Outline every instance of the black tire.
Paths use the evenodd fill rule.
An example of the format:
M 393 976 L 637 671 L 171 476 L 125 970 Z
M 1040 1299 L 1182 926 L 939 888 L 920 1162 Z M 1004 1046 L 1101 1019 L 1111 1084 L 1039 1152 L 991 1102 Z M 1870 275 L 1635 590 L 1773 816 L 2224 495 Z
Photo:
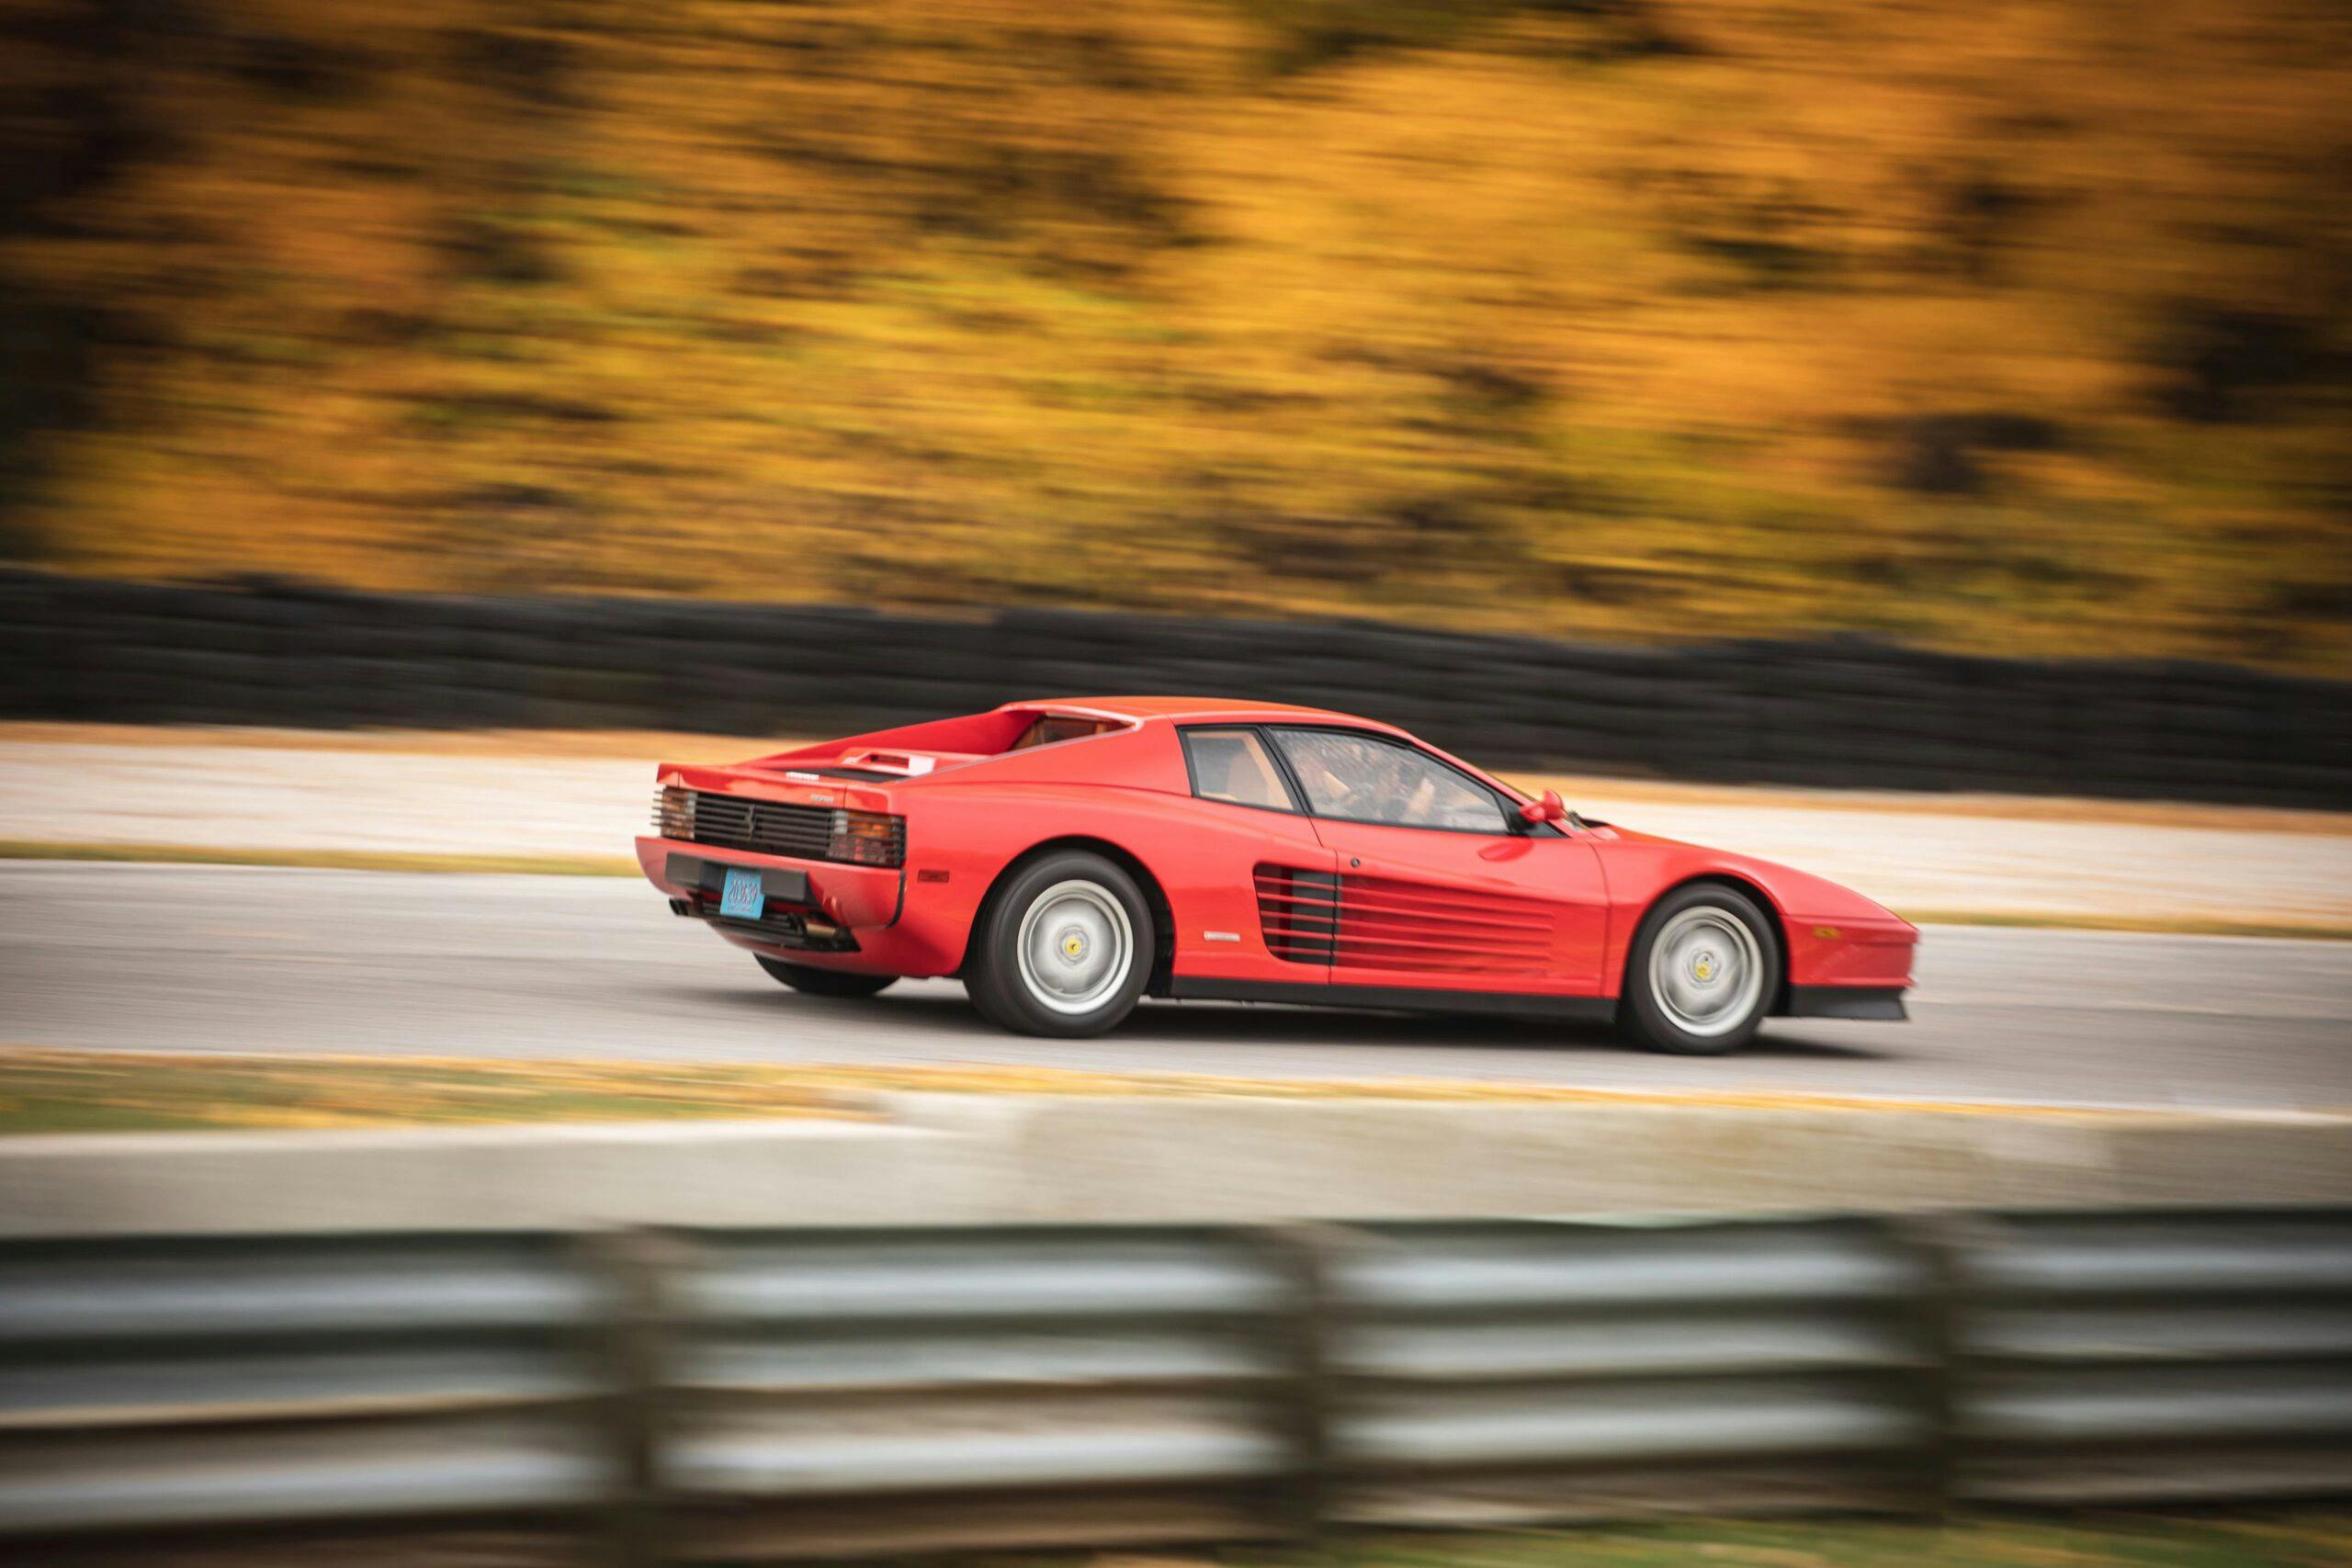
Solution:
M 1156 933 L 1149 904 L 1131 875 L 1112 861 L 1084 851 L 1054 852 L 1013 871 L 992 897 L 988 914 L 973 939 L 964 972 L 968 993 L 983 1017 L 1012 1032 L 1063 1038 L 1083 1038 L 1103 1034 L 1126 1018 L 1144 991 L 1156 953 Z M 1021 952 L 1024 929 L 1032 944 L 1032 962 L 1024 968 Z
M 1777 924 L 1750 897 L 1723 884 L 1701 883 L 1671 890 L 1646 912 L 1629 954 L 1619 1010 L 1620 1032 L 1630 1045 L 1676 1055 L 1713 1055 L 1736 1051 L 1753 1039 L 1778 996 L 1781 981 L 1781 944 Z M 1679 958 L 1654 964 L 1662 941 L 1673 942 Z M 1675 972 L 1670 977 L 1659 972 L 1670 964 Z M 1717 986 L 1731 987 L 1717 997 Z
M 840 998 L 861 998 L 873 997 L 896 983 L 897 976 L 832 971 L 754 954 L 757 963 L 769 976 L 795 990 L 813 996 Z

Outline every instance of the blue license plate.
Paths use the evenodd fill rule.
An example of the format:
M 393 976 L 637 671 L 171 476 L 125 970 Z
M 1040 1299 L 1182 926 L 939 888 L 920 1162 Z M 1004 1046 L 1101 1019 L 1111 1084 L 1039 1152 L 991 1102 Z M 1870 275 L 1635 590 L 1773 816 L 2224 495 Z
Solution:
M 757 920 L 763 914 L 765 897 L 761 872 L 755 870 L 729 868 L 726 871 L 720 910 L 722 917 Z

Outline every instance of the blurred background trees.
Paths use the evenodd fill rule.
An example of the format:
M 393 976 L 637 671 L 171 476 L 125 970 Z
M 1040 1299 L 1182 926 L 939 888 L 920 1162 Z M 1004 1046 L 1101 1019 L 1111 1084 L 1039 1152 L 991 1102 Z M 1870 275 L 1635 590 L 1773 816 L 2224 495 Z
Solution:
M 1057 603 L 1262 615 L 1339 614 L 1608 638 L 1851 629 L 2003 653 L 2195 654 L 2343 674 L 2352 654 L 2352 13 L 2335 0 L 2050 0 L 1946 6 L 1845 0 L 1129 0 L 1114 7 L 958 0 L 0 0 L 0 556 L 70 570 L 171 577 L 263 570 L 398 589 L 640 592 L 932 605 Z

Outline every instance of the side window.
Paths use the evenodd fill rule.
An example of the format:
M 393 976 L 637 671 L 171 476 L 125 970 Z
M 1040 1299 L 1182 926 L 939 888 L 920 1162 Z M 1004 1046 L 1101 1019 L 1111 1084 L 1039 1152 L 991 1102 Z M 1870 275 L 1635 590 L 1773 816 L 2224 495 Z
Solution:
M 1490 791 L 1414 749 L 1374 736 L 1317 729 L 1281 729 L 1273 732 L 1316 816 L 1377 824 L 1498 833 L 1509 830 L 1500 804 Z
M 1199 798 L 1286 811 L 1296 808 L 1262 739 L 1254 730 L 1186 728 L 1181 732 L 1195 795 Z

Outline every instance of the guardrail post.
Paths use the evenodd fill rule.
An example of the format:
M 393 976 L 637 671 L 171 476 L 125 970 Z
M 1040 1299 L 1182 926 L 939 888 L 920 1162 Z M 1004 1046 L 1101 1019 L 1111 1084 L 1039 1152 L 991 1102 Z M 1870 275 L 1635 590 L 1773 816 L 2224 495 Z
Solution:
M 1921 1284 L 1911 1303 L 1911 1325 L 1922 1360 L 1908 1384 L 1924 1435 L 1917 1471 L 1922 1512 L 1939 1518 L 1949 1514 L 1954 1503 L 1958 1459 L 1957 1363 L 1959 1356 L 1959 1253 L 1969 1242 L 1970 1220 L 1959 1215 L 1899 1215 L 1883 1222 L 1890 1236 L 1916 1260 Z
M 671 1292 L 686 1256 L 684 1244 L 675 1236 L 643 1231 L 625 1231 L 587 1236 L 582 1247 L 611 1291 L 612 1308 L 603 1340 L 611 1393 L 605 1403 L 607 1432 L 618 1475 L 606 1526 L 607 1556 L 614 1568 L 658 1568 L 671 1560 L 670 1529 L 662 1472 Z
M 1278 1381 L 1272 1398 L 1274 1425 L 1291 1454 L 1290 1474 L 1280 1506 L 1281 1518 L 1288 1532 L 1309 1542 L 1319 1536 L 1329 1517 L 1333 1465 L 1330 1439 L 1334 1383 L 1328 1364 L 1330 1299 L 1329 1263 L 1340 1232 L 1335 1226 L 1303 1224 L 1261 1227 L 1251 1232 L 1267 1261 L 1283 1283 L 1286 1307 L 1271 1321 L 1269 1331 L 1276 1357 L 1288 1373 Z

